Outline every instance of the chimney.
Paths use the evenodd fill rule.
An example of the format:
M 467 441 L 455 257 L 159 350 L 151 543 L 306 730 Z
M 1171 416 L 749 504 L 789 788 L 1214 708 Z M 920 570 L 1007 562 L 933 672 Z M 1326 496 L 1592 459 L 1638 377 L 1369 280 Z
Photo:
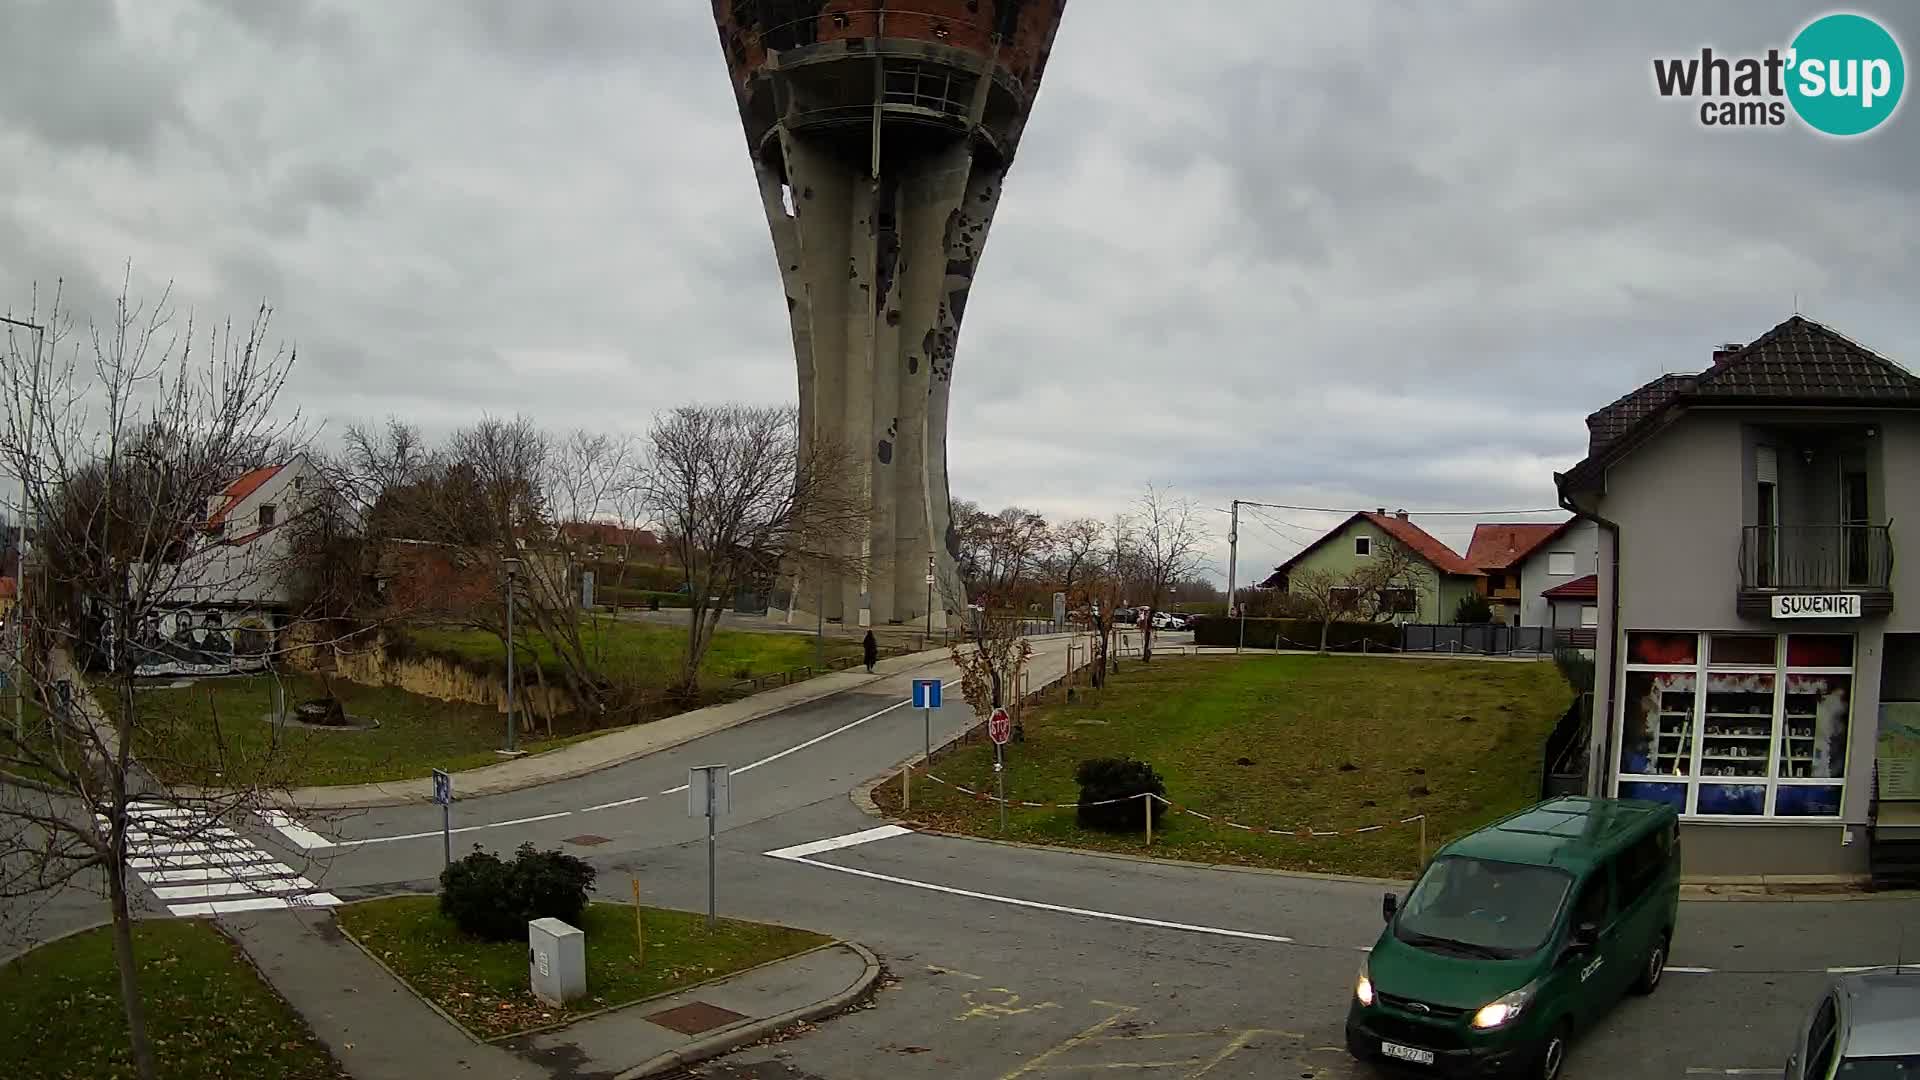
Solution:
M 1729 342 L 1721 345 L 1714 350 L 1712 356 L 1712 366 L 1716 368 L 1722 365 L 1736 353 L 1745 347 L 1743 343 Z
M 1387 511 L 1385 507 L 1378 507 L 1375 512 L 1376 515 L 1381 516 L 1385 516 Z
M 1400 521 L 1409 521 L 1409 512 L 1404 509 L 1397 509 L 1395 515 Z

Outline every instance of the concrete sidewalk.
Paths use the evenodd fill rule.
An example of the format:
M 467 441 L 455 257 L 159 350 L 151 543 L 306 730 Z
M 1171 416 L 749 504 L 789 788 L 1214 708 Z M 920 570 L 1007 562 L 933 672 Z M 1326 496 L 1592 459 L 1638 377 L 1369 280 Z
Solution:
M 881 975 L 878 961 L 866 949 L 842 942 L 682 991 L 615 1009 L 556 1030 L 487 1043 L 478 1041 L 394 978 L 334 925 L 331 911 L 249 913 L 225 917 L 219 922 L 355 1080 L 414 1080 L 422 1076 L 523 1080 L 548 1077 L 615 1076 L 634 1080 L 717 1055 L 803 1021 L 823 1019 L 866 998 Z
M 789 709 L 947 660 L 946 650 L 932 650 L 881 661 L 872 675 L 859 668 L 826 674 L 740 699 L 613 731 L 553 750 L 454 774 L 454 787 L 464 799 L 500 794 L 572 778 L 614 766 Z M 304 810 L 346 809 L 430 802 L 433 793 L 430 777 L 370 784 L 296 788 L 278 797 L 284 804 Z
M 463 800 L 501 794 L 573 778 L 609 768 L 793 708 L 948 661 L 951 653 L 943 647 L 880 661 L 872 675 L 859 668 L 831 673 L 740 699 L 613 731 L 550 751 L 454 774 L 454 786 Z M 431 778 L 368 784 L 299 788 L 273 796 L 282 805 L 301 810 L 325 811 L 430 802 L 432 795 Z M 1036 652 L 1063 651 L 1067 634 L 1035 639 Z

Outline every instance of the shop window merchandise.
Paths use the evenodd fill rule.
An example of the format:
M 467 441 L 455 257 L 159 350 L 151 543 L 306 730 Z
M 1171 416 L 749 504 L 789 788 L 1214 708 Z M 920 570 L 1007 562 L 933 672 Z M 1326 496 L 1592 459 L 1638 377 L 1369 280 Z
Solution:
M 1617 795 L 1669 803 L 1686 816 L 1711 819 L 1770 818 L 1834 818 L 1840 815 L 1850 723 L 1854 640 L 1850 635 L 1629 632 L 1616 787 Z

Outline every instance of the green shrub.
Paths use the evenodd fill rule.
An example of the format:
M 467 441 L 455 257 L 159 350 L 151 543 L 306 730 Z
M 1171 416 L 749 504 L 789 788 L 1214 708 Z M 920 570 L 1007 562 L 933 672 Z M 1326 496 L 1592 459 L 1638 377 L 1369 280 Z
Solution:
M 486 940 L 507 941 L 524 937 L 529 920 L 552 917 L 577 925 L 583 916 L 596 871 L 582 859 L 556 850 L 536 851 L 530 842 L 519 847 L 511 864 L 476 846 L 473 853 L 447 866 L 440 878 L 439 910 L 468 935 Z
M 1165 798 L 1165 786 L 1163 780 L 1148 763 L 1123 757 L 1090 759 L 1082 762 L 1076 770 L 1076 780 L 1080 786 L 1077 820 L 1081 827 L 1110 832 L 1125 832 L 1144 829 L 1144 817 L 1139 796 L 1149 792 Z M 1152 815 L 1158 822 L 1167 805 L 1157 799 L 1152 801 Z
M 1492 609 L 1486 597 L 1475 593 L 1462 596 L 1456 606 L 1454 613 L 1453 622 L 1461 624 L 1486 624 L 1492 622 Z
M 1245 646 L 1256 648 L 1281 648 L 1310 649 L 1319 648 L 1321 627 L 1317 621 L 1305 619 L 1261 619 L 1249 618 L 1245 620 Z M 1400 629 L 1395 625 L 1383 623 L 1337 622 L 1328 629 L 1328 648 L 1335 651 L 1362 651 L 1364 642 L 1367 648 L 1388 652 L 1400 644 Z M 1195 645 L 1214 647 L 1233 647 L 1241 643 L 1241 620 L 1227 617 L 1204 617 L 1194 622 Z

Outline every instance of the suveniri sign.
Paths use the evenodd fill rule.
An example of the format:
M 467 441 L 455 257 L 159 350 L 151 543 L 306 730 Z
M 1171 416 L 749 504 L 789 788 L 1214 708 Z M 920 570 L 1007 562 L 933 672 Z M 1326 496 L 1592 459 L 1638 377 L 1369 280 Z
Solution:
M 1861 597 L 1856 594 L 1834 594 L 1830 595 L 1776 595 L 1771 598 L 1771 615 L 1775 618 L 1855 618 L 1862 614 Z

